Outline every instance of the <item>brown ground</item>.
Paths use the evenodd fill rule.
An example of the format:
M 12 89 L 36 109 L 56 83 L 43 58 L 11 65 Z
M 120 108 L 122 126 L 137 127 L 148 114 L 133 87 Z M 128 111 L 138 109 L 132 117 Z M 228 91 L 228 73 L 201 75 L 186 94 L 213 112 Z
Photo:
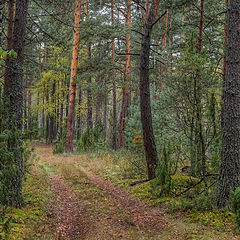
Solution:
M 196 239 L 209 240 L 240 239 L 237 235 L 230 231 L 226 232 L 216 230 L 196 224 L 186 223 L 180 218 L 173 215 L 166 214 L 162 209 L 152 207 L 140 200 L 134 199 L 127 193 L 112 183 L 101 178 L 93 173 L 92 165 L 98 167 L 105 164 L 104 160 L 97 159 L 97 161 L 84 155 L 79 156 L 75 155 L 53 155 L 51 147 L 43 145 L 37 147 L 37 151 L 39 158 L 38 164 L 48 172 L 51 180 L 51 188 L 57 198 L 53 200 L 53 208 L 56 219 L 56 225 L 55 230 L 56 240 L 149 240 L 181 240 Z
M 86 228 L 87 218 L 86 214 L 83 208 L 79 203 L 75 195 L 69 188 L 64 180 L 60 177 L 56 175 L 50 175 L 51 184 L 51 188 L 53 192 L 56 196 L 56 201 L 53 207 L 54 213 L 56 217 L 56 240 L 66 240 L 77 239 L 84 236 L 86 232 Z
M 137 226 L 147 227 L 151 232 L 159 232 L 163 230 L 166 223 L 165 222 L 163 217 L 165 213 L 159 209 L 161 208 L 154 208 L 150 206 L 146 203 L 138 199 L 134 199 L 125 192 L 116 186 L 112 183 L 108 181 L 103 180 L 82 168 L 81 167 L 81 171 L 85 173 L 90 180 L 104 191 L 115 199 L 117 203 L 120 208 L 126 211 L 132 220 L 133 224 Z

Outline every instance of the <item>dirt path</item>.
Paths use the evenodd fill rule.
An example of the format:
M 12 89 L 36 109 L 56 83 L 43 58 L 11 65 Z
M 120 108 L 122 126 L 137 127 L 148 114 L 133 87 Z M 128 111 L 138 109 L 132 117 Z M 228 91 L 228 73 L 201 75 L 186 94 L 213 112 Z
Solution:
M 134 199 L 125 192 L 118 187 L 117 187 L 112 183 L 108 181 L 100 179 L 100 178 L 85 170 L 84 168 L 80 167 L 80 170 L 85 173 L 90 180 L 104 191 L 115 199 L 119 207 L 127 212 L 133 222 L 137 227 L 141 226 L 146 227 L 152 232 L 159 232 L 163 230 L 166 224 L 164 221 L 164 212 L 159 209 L 161 208 L 155 208 L 150 206 L 146 203 L 138 199 Z
M 106 161 L 98 158 L 92 159 L 87 155 L 80 156 L 76 155 L 53 155 L 51 146 L 37 146 L 37 152 L 39 156 L 38 166 L 43 170 L 48 173 L 51 181 L 51 189 L 57 198 L 53 200 L 53 208 L 56 219 L 56 233 L 55 239 L 47 239 L 50 240 L 148 240 L 185 240 L 189 239 L 200 240 L 216 240 L 235 239 L 239 240 L 238 236 L 229 230 L 228 232 L 215 230 L 210 227 L 192 223 L 185 223 L 180 217 L 168 214 L 159 208 L 155 208 L 140 200 L 132 198 L 129 194 L 109 181 L 105 180 L 94 174 L 99 168 L 99 164 L 105 166 L 105 162 L 101 163 L 100 161 Z
M 51 188 L 53 192 L 56 196 L 57 202 L 53 205 L 54 214 L 56 217 L 57 222 L 56 223 L 56 240 L 62 240 L 78 239 L 82 237 L 86 234 L 86 229 L 87 223 L 86 219 L 87 217 L 84 210 L 82 206 L 80 206 L 78 201 L 74 193 L 68 187 L 63 179 L 56 175 L 50 175 L 51 184 Z

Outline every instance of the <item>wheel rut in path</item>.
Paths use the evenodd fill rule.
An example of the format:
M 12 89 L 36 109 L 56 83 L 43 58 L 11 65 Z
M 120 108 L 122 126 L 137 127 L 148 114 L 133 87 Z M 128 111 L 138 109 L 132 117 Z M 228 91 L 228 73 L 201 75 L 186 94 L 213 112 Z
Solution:
M 102 179 L 92 174 L 82 167 L 80 167 L 80 170 L 87 175 L 88 178 L 96 185 L 105 192 L 114 198 L 120 208 L 124 210 L 128 214 L 132 220 L 133 224 L 139 227 L 146 227 L 153 233 L 158 233 L 164 230 L 166 226 L 166 222 L 164 220 L 164 212 L 159 208 L 151 206 L 145 202 L 139 199 L 135 199 L 131 197 L 128 193 L 122 190 L 111 182 Z
M 57 240 L 72 240 L 82 238 L 87 232 L 88 227 L 87 226 L 87 216 L 83 208 L 79 203 L 75 195 L 69 188 L 65 182 L 62 178 L 56 175 L 50 175 L 51 184 L 51 188 L 52 192 L 56 195 L 57 200 L 53 207 L 54 214 L 56 217 L 56 231 L 55 235 Z

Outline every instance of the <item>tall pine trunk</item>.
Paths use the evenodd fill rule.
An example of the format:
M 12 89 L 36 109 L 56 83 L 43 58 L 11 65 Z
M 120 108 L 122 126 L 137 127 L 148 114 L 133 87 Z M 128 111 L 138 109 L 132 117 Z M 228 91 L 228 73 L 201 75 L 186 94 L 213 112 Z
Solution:
M 75 24 L 74 28 L 73 45 L 72 59 L 71 68 L 71 74 L 69 87 L 68 108 L 67 125 L 66 144 L 65 149 L 67 153 L 72 153 L 73 151 L 73 142 L 74 128 L 73 130 L 75 104 L 76 90 L 76 84 L 75 79 L 74 79 L 77 74 L 78 59 L 79 51 L 80 27 L 81 7 L 81 0 L 76 0 L 75 7 Z
M 144 23 L 142 41 L 141 45 L 140 60 L 140 96 L 141 118 L 143 132 L 143 136 L 145 152 L 147 167 L 148 178 L 152 180 L 155 176 L 155 170 L 158 162 L 158 158 L 152 124 L 151 102 L 150 95 L 149 70 L 150 46 L 151 37 L 153 25 L 155 21 L 155 17 L 161 0 L 154 0 L 151 5 L 149 12 Z
M 217 206 L 221 209 L 229 204 L 230 191 L 236 189 L 239 185 L 239 176 L 240 170 L 239 157 L 240 143 L 239 145 L 240 131 L 240 68 L 240 64 L 239 60 L 240 50 L 239 31 L 240 27 L 240 2 L 237 0 L 232 0 L 228 2 L 227 21 L 226 63 L 226 69 L 223 87 L 223 98 L 222 121 L 222 130 L 223 134 L 222 145 L 222 155 L 219 180 L 219 186 Z
M 9 81 L 7 85 L 5 85 L 5 100 L 9 102 L 9 117 L 8 126 L 10 131 L 14 132 L 18 131 L 18 134 L 15 135 L 14 139 L 8 142 L 8 150 L 13 153 L 13 158 L 16 169 L 8 187 L 8 205 L 16 207 L 22 207 L 22 178 L 23 170 L 22 147 L 22 140 L 21 133 L 23 122 L 22 123 L 23 109 L 23 73 L 24 51 L 24 44 L 25 40 L 26 26 L 28 6 L 28 0 L 16 0 L 16 8 L 15 21 L 13 33 L 13 49 L 17 54 L 17 58 L 9 57 L 9 64 L 10 68 L 7 70 L 9 75 Z

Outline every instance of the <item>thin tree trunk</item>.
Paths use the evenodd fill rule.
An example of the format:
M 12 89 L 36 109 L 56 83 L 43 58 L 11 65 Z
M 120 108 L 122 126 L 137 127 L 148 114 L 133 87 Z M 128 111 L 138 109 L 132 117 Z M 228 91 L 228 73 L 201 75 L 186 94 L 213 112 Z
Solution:
M 184 23 L 185 19 L 185 14 L 186 10 L 184 7 L 182 18 L 182 28 L 183 28 Z M 182 29 L 181 35 L 180 43 L 183 44 L 184 42 L 184 33 Z
M 155 176 L 155 171 L 158 161 L 158 159 L 153 130 L 152 123 L 151 102 L 150 97 L 149 68 L 150 46 L 151 37 L 153 24 L 155 20 L 155 17 L 161 0 L 154 0 L 151 5 L 150 10 L 145 22 L 144 26 L 144 30 L 142 40 L 140 56 L 140 99 L 141 115 L 141 119 L 143 131 L 143 136 L 146 159 L 148 178 L 152 180 Z
M 49 113 L 46 113 L 46 142 L 50 141 L 49 140 L 49 135 L 50 137 L 49 130 L 50 130 L 49 123 L 49 118 L 50 120 L 49 115 Z M 48 82 L 46 88 L 45 92 L 46 90 L 45 96 L 46 94 L 46 104 L 50 103 L 49 102 L 49 91 Z
M 81 112 L 82 96 L 82 92 L 80 88 L 79 90 L 78 99 L 79 109 L 77 121 L 77 139 L 79 140 L 81 137 L 82 130 L 81 121 Z
M 169 14 L 168 8 L 164 18 L 164 33 L 162 41 L 162 48 L 164 49 L 166 47 L 167 41 L 168 23 L 168 12 Z M 159 88 L 159 92 L 161 92 L 163 88 L 164 84 L 164 79 L 165 75 L 164 77 L 165 71 L 165 63 L 163 60 L 160 64 L 160 71 L 161 81 L 158 88 Z
M 200 166 L 199 170 L 204 180 L 205 184 L 206 184 L 205 180 L 206 170 L 206 159 L 205 140 L 203 135 L 202 110 L 202 102 L 201 81 L 201 76 L 199 72 L 197 72 L 194 82 L 195 87 L 194 85 L 196 112 L 195 136 L 198 138 L 196 139 L 199 144 L 198 154 L 199 162 L 198 166 Z M 204 0 L 201 0 L 200 17 L 199 33 L 198 46 L 197 50 L 198 54 L 201 54 L 203 47 L 203 39 L 204 19 Z
M 113 99 L 113 127 L 112 132 L 113 130 L 112 142 L 112 146 L 113 150 L 117 150 L 117 107 L 116 90 L 116 76 L 115 69 L 113 69 L 112 72 L 112 78 L 113 84 L 112 89 Z M 115 39 L 113 36 L 112 41 L 112 60 L 113 66 L 115 63 Z M 114 24 L 114 0 L 112 0 L 111 3 L 111 9 L 112 27 Z
M 172 51 L 173 43 L 173 10 L 171 9 L 169 16 L 169 55 L 168 70 L 168 77 L 171 77 L 173 64 L 173 55 Z
M 49 139 L 50 143 L 54 143 L 53 142 L 55 138 L 55 117 L 54 115 L 56 114 L 52 113 L 49 118 Z M 51 93 L 51 104 L 54 105 L 55 103 L 54 94 L 55 96 L 56 84 L 54 80 Z
M 222 208 L 229 205 L 230 191 L 234 191 L 239 185 L 239 176 L 240 170 L 239 155 L 240 143 L 239 145 L 240 131 L 240 84 L 239 86 L 240 78 L 240 64 L 239 60 L 240 50 L 239 31 L 240 27 L 240 2 L 237 0 L 232 0 L 228 2 L 227 23 L 227 34 L 226 57 L 226 69 L 223 87 L 223 98 L 222 121 L 222 130 L 223 134 L 222 143 L 222 155 L 220 171 L 217 207 Z
M 88 83 L 87 96 L 87 105 L 88 109 L 87 118 L 87 124 L 88 128 L 93 128 L 93 124 L 92 109 L 92 96 L 91 85 L 92 81 L 91 77 L 89 77 L 87 83 Z M 91 46 L 89 42 L 86 43 L 87 56 L 88 62 L 91 58 Z M 84 9 L 86 20 L 88 19 L 88 0 L 85 0 Z
M 71 69 L 71 73 L 69 89 L 69 98 L 67 124 L 66 146 L 66 152 L 71 153 L 73 152 L 73 139 L 74 131 L 73 127 L 74 117 L 75 102 L 76 88 L 76 83 L 74 78 L 77 74 L 78 57 L 79 53 L 79 49 L 80 29 L 81 5 L 81 0 L 76 0 L 75 7 L 75 19 L 73 47 L 72 60 Z
M 126 118 L 129 105 L 130 94 L 130 90 L 128 86 L 127 85 L 129 84 L 130 70 L 130 47 L 131 41 L 130 43 L 131 37 L 130 33 L 129 32 L 126 38 L 126 59 L 125 66 L 124 83 L 125 85 L 123 89 L 122 105 L 120 119 L 119 138 L 119 148 L 123 148 L 124 146 L 125 125 L 125 118 Z M 128 4 L 127 8 L 126 21 L 126 25 L 130 31 L 131 25 L 131 0 L 128 0 L 127 3 Z
M 92 103 L 92 96 L 91 85 L 92 81 L 91 77 L 89 77 L 87 83 L 88 83 L 87 96 L 87 106 L 88 110 L 87 115 L 87 124 L 88 128 L 93 128 L 93 124 Z M 87 43 L 87 57 L 89 61 L 91 58 L 91 48 L 89 43 Z

